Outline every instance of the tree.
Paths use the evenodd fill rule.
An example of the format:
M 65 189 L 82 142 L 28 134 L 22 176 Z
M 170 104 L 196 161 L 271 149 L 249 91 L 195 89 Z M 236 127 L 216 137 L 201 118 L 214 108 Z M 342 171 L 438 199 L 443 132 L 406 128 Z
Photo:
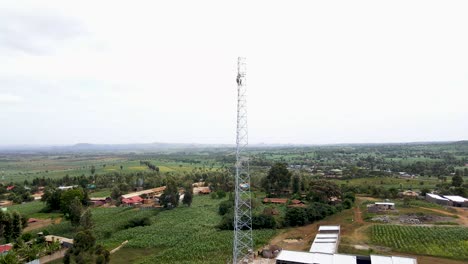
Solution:
M 185 192 L 182 202 L 184 204 L 189 206 L 190 208 L 192 201 L 192 194 L 190 190 L 186 192 Z
M 92 214 L 90 209 L 86 209 L 84 213 L 81 215 L 80 222 L 80 227 L 84 229 L 85 230 L 91 229 L 95 226 L 94 225 L 92 218 Z
M 299 193 L 300 183 L 300 177 L 298 175 L 294 175 L 293 177 L 292 184 L 292 192 L 295 194 Z
M 76 227 L 80 225 L 80 222 L 83 210 L 83 207 L 79 198 L 77 197 L 75 197 L 73 201 L 70 203 L 68 213 L 68 218 L 70 221 L 72 226 Z
M 81 202 L 84 198 L 84 194 L 83 190 L 78 188 L 79 189 L 72 189 L 64 191 L 61 194 L 60 203 L 60 207 L 61 211 L 65 214 L 68 214 L 70 209 L 71 202 L 76 199 L 77 197 L 81 204 Z
M 291 179 L 291 172 L 287 168 L 287 163 L 275 163 L 270 169 L 266 177 L 262 181 L 262 186 L 269 195 L 273 194 L 278 195 L 283 191 L 288 189 L 290 185 Z
M 167 208 L 173 208 L 178 206 L 179 197 L 177 184 L 176 184 L 175 180 L 171 177 L 167 179 L 166 188 L 161 196 L 161 201 L 164 207 Z
M 12 238 L 13 234 L 13 232 L 12 217 L 10 213 L 6 213 L 3 218 L 2 224 L 3 226 L 3 237 L 4 237 L 6 242 L 10 242 Z
M 14 211 L 11 218 L 12 222 L 12 238 L 15 239 L 21 236 L 23 228 L 22 223 L 22 219 L 21 221 L 22 216 L 16 211 Z
M 120 199 L 119 198 L 122 194 L 122 193 L 118 186 L 115 186 L 112 188 L 111 197 L 114 200 Z
M 325 203 L 329 203 L 333 197 L 340 198 L 341 198 L 341 191 L 338 185 L 330 181 L 324 180 L 315 180 L 310 182 L 310 186 L 309 190 L 308 199 L 312 201 Z
M 53 211 L 58 210 L 60 210 L 61 199 L 61 195 L 62 191 L 58 189 L 56 189 L 46 188 L 43 195 L 41 199 L 41 201 L 45 202 L 49 210 Z
M 93 164 L 91 167 L 91 171 L 90 169 L 92 175 L 94 175 L 94 174 L 96 170 L 95 166 Z
M 463 183 L 463 178 L 459 174 L 452 177 L 452 186 L 457 187 L 461 187 Z
M 426 196 L 427 193 L 430 193 L 430 189 L 426 188 L 422 188 L 424 189 L 421 189 L 421 196 Z

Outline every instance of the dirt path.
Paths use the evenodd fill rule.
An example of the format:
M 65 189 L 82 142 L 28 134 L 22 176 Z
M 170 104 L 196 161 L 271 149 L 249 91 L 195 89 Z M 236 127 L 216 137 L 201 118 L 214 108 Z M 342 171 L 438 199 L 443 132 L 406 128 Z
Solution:
M 61 218 L 56 218 L 58 219 L 37 219 L 37 222 L 29 223 L 27 227 L 24 230 L 24 232 L 28 232 L 29 231 L 46 227 L 52 224 L 53 223 L 57 224 L 61 222 Z
M 458 213 L 454 213 L 448 212 L 444 210 L 434 208 L 420 207 L 421 208 L 435 212 L 449 216 L 456 216 L 458 217 L 456 221 L 458 223 L 465 226 L 468 226 L 468 210 L 461 208 L 451 207 Z
M 356 222 L 361 224 L 365 222 L 363 221 L 362 217 L 362 213 L 360 209 L 360 203 L 354 207 L 354 221 L 356 221 Z

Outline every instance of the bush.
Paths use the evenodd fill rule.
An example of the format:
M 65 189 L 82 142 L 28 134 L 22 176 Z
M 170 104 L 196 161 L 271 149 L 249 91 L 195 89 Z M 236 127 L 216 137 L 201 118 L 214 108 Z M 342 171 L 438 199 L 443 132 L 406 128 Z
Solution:
M 252 217 L 252 228 L 255 229 L 272 229 L 276 228 L 276 222 L 273 216 L 269 215 L 261 214 Z
M 138 218 L 130 219 L 126 225 L 125 224 L 124 229 L 132 228 L 140 226 L 147 226 L 151 225 L 151 219 L 150 221 L 149 217 L 141 217 L 143 218 Z
M 233 201 L 228 200 L 220 203 L 218 212 L 220 215 L 224 215 L 229 212 L 232 211 L 234 206 Z

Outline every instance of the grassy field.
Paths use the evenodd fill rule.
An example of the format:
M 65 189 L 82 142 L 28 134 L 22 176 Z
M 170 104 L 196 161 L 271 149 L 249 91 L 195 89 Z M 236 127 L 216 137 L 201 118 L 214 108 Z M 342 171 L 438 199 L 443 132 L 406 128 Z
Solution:
M 124 155 L 120 156 L 114 155 L 109 156 L 103 155 L 76 155 L 54 156 L 45 156 L 36 155 L 32 156 L 12 156 L 7 159 L 0 159 L 0 176 L 4 177 L 4 182 L 22 182 L 25 180 L 32 181 L 35 177 L 56 178 L 60 178 L 66 175 L 72 176 L 91 175 L 91 167 L 94 166 L 96 174 L 103 174 L 115 172 L 130 173 L 149 171 L 148 167 L 140 164 L 140 160 L 135 160 L 129 155 Z M 190 172 L 198 168 L 202 168 L 210 170 L 218 168 L 222 165 L 208 159 L 200 163 L 178 162 L 168 159 L 146 159 L 142 158 L 142 160 L 146 160 L 159 167 L 161 173 L 171 172 L 176 173 Z
M 173 210 L 164 211 L 144 210 L 120 207 L 112 208 L 94 208 L 92 212 L 96 225 L 94 233 L 100 243 L 110 249 L 114 248 L 125 240 L 129 241 L 124 250 L 125 254 L 118 254 L 118 259 L 116 263 L 218 263 L 228 261 L 231 256 L 232 244 L 232 231 L 219 231 L 216 227 L 221 218 L 217 213 L 219 201 L 206 196 L 195 196 L 191 207 L 182 206 Z M 51 225 L 47 229 L 51 234 L 62 235 L 66 237 L 73 237 L 74 231 L 68 221 L 59 224 Z M 254 234 L 254 242 L 257 248 L 264 245 L 276 234 L 277 230 L 256 230 Z M 152 222 L 152 226 L 139 227 L 128 229 L 122 229 L 130 218 L 149 216 Z M 142 252 L 147 252 L 147 254 L 138 254 Z
M 390 247 L 394 250 L 409 253 L 413 253 L 425 255 L 438 256 L 460 259 L 464 260 L 468 260 L 468 228 L 464 227 L 438 227 L 416 226 L 386 225 L 373 225 L 370 230 L 371 234 L 371 241 L 376 244 Z

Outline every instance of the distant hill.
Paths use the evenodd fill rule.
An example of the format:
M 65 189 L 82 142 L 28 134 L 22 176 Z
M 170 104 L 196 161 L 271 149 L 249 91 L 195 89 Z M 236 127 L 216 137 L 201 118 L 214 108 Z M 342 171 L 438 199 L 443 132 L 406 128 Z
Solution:
M 167 143 L 156 142 L 152 143 L 117 144 L 102 144 L 82 143 L 66 146 L 38 146 L 32 145 L 10 146 L 0 146 L 0 153 L 56 153 L 105 152 L 152 152 L 185 151 L 191 151 L 215 149 L 232 149 L 236 146 L 233 144 L 208 144 L 186 143 Z M 452 146 L 458 148 L 468 146 L 468 140 L 462 140 L 460 141 L 411 142 L 393 143 L 353 143 L 331 144 L 263 144 L 250 144 L 248 148 L 255 149 L 281 148 L 322 147 L 357 147 L 398 146 L 419 146 L 423 145 Z

